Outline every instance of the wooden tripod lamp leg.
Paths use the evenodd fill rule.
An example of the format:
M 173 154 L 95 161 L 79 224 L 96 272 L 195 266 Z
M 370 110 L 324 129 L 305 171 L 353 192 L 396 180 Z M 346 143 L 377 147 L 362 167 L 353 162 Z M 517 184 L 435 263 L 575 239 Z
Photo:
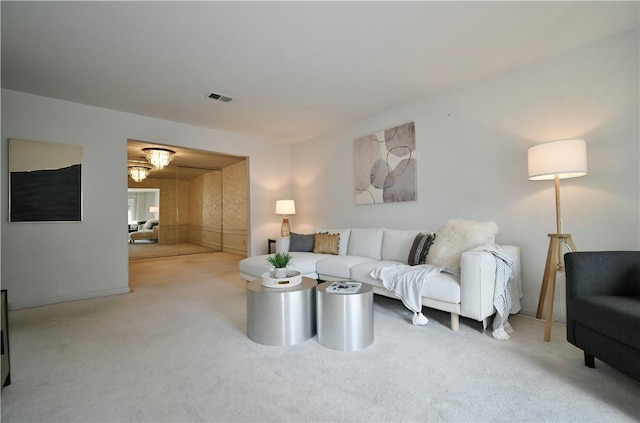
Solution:
M 544 341 L 546 342 L 550 342 L 550 338 L 553 312 L 555 288 L 556 281 L 557 263 L 555 260 L 558 256 L 559 250 L 559 238 L 554 236 L 555 237 L 551 237 L 552 260 L 554 261 L 544 276 L 548 279 L 547 296 L 546 304 L 547 302 L 546 319 Z
M 544 270 L 541 288 L 538 305 L 537 309 L 536 318 L 540 319 L 542 316 L 545 299 L 547 294 L 548 284 L 548 278 L 547 276 L 552 268 L 555 268 L 554 260 L 553 247 L 553 238 L 550 238 L 549 246 L 547 255 L 545 268 Z

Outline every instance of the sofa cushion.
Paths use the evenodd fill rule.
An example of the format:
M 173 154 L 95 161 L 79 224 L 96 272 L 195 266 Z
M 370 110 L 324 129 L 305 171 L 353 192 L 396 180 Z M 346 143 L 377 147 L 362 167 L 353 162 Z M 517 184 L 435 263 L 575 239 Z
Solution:
M 327 255 L 321 254 L 316 254 L 308 252 L 294 252 L 290 254 L 292 258 L 290 263 L 287 267 L 288 269 L 298 271 L 303 275 L 315 275 L 316 271 L 316 263 L 323 258 L 327 257 Z M 266 259 L 269 255 L 260 255 L 247 258 L 240 261 L 239 266 L 241 273 L 254 276 L 256 279 L 261 277 L 265 273 L 271 271 L 273 266 L 268 263 Z
M 379 266 L 389 266 L 402 264 L 405 265 L 407 264 L 399 261 L 387 260 L 383 260 L 381 261 L 371 261 L 358 264 L 352 267 L 350 271 L 350 279 L 351 279 L 357 282 L 366 283 L 378 286 L 383 286 L 381 281 L 370 276 L 370 272 L 375 268 Z
M 315 234 L 299 234 L 291 232 L 290 235 L 290 241 L 288 251 L 293 252 L 312 252 L 314 248 L 314 242 Z
M 338 255 L 343 256 L 347 256 L 348 245 L 349 241 L 350 229 L 330 229 L 314 228 L 313 233 L 325 233 L 334 234 L 336 233 L 340 235 L 340 242 L 338 251 Z
M 347 280 L 352 278 L 350 270 L 353 266 L 363 263 L 370 262 L 377 263 L 378 261 L 369 257 L 353 256 L 327 256 L 316 263 L 317 273 L 321 276 Z
M 629 345 L 640 350 L 640 297 L 607 296 L 603 295 L 585 295 L 575 297 L 569 300 L 569 307 L 573 320 L 577 323 L 590 328 L 608 337 Z
M 408 256 L 408 264 L 412 266 L 423 264 L 426 264 L 426 257 L 431 246 L 434 241 L 435 237 L 435 233 L 419 233 L 415 238 Z
M 384 233 L 384 229 L 379 228 L 375 229 L 351 229 L 349 240 L 348 251 L 348 256 L 354 256 L 369 257 L 377 260 L 381 260 L 382 244 Z
M 313 253 L 322 253 L 338 255 L 340 239 L 340 234 L 316 233 L 314 238 L 314 242 Z
M 290 254 L 292 258 L 290 264 L 286 267 L 291 270 L 298 271 L 303 275 L 313 275 L 317 273 L 316 266 L 318 261 L 324 258 L 332 256 L 324 254 L 317 254 L 310 252 L 294 252 Z
M 414 230 L 385 229 L 382 248 L 382 260 L 390 260 L 405 263 L 407 262 L 407 258 L 416 235 L 424 231 Z
M 463 252 L 472 248 L 485 244 L 490 244 L 495 242 L 495 237 L 498 231 L 498 225 L 494 222 L 478 222 L 469 220 L 457 219 L 452 219 L 440 227 L 436 232 L 436 238 L 427 255 L 427 263 L 448 268 L 455 268 L 459 267 L 460 257 Z
M 422 293 L 422 297 L 454 304 L 460 304 L 461 298 L 461 293 L 459 279 L 458 277 L 448 273 L 443 272 L 427 279 L 423 286 Z M 375 267 L 379 266 L 399 264 L 399 262 L 393 261 L 376 261 L 372 262 L 367 262 L 356 265 L 351 268 L 351 279 L 358 282 L 366 283 L 380 287 L 384 287 L 381 280 L 377 279 L 371 278 L 370 273 Z

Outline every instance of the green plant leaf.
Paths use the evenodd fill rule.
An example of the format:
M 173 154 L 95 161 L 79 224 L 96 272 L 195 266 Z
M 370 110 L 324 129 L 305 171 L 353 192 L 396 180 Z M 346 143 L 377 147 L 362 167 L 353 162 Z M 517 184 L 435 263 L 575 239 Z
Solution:
M 276 253 L 275 255 L 267 257 L 267 261 L 271 264 L 276 268 L 285 268 L 290 262 L 292 258 L 288 253 Z

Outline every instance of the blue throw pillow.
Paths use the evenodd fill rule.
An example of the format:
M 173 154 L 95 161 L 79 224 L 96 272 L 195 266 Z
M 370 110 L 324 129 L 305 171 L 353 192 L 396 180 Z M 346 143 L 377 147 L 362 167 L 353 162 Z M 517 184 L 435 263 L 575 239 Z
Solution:
M 290 233 L 290 237 L 289 252 L 312 252 L 314 248 L 314 241 L 315 235 L 311 234 L 308 235 L 304 234 L 296 234 L 298 233 Z

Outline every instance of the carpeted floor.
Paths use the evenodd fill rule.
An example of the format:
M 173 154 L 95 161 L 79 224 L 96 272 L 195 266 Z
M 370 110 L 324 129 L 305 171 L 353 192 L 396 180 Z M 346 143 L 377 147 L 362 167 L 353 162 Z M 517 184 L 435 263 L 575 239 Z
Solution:
M 88 422 L 341 421 L 359 422 L 438 421 L 614 422 L 640 420 L 640 384 L 597 361 L 595 370 L 584 367 L 581 351 L 566 342 L 563 324 L 554 323 L 551 343 L 543 343 L 544 322 L 516 315 L 510 319 L 515 330 L 510 341 L 501 342 L 482 332 L 480 323 L 462 319 L 459 333 L 450 331 L 448 314 L 424 309 L 431 322 L 422 328 L 409 324 L 411 315 L 399 301 L 376 296 L 374 304 L 375 342 L 366 350 L 345 353 L 324 348 L 314 338 L 292 347 L 269 347 L 254 343 L 246 337 L 245 282 L 239 279 L 236 255 L 212 253 L 130 262 L 132 294 L 67 303 L 10 312 L 12 384 L 2 391 L 2 422 Z

